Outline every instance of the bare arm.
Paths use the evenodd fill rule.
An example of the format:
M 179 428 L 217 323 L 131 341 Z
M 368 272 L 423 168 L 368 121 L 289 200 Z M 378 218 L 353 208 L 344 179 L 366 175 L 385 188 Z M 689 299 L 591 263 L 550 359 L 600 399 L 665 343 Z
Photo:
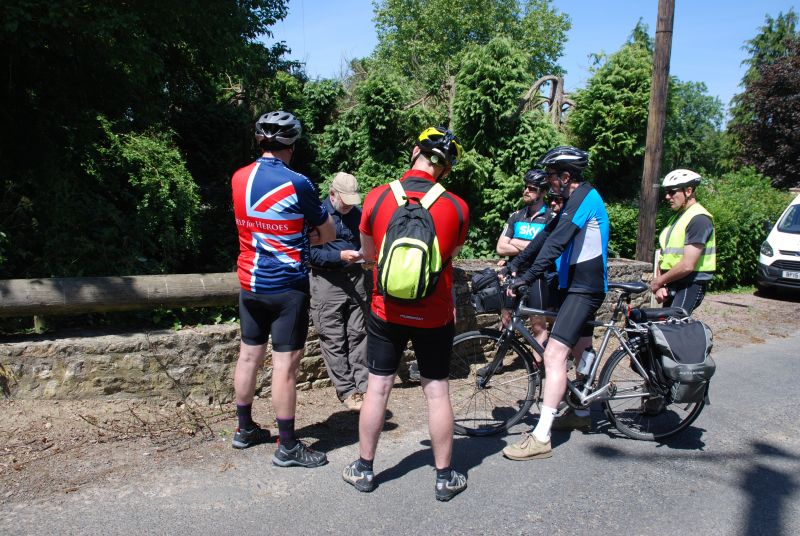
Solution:
M 376 254 L 377 254 L 372 236 L 367 235 L 362 232 L 360 235 L 361 241 L 361 250 L 363 254 L 363 257 L 367 263 L 376 262 Z
M 682 258 L 678 263 L 665 273 L 661 273 L 660 267 L 658 270 L 658 274 L 651 283 L 651 290 L 654 292 L 671 282 L 679 280 L 692 273 L 702 253 L 704 246 L 703 244 L 687 244 L 684 248 L 684 252 Z
M 334 223 L 330 215 L 329 215 L 327 220 L 322 224 L 312 229 L 312 230 L 309 234 L 310 243 L 312 246 L 319 245 L 332 241 L 336 238 L 336 231 Z
M 504 235 L 501 235 L 496 246 L 496 251 L 499 255 L 506 256 L 515 256 L 526 247 L 529 241 L 515 238 L 510 238 Z

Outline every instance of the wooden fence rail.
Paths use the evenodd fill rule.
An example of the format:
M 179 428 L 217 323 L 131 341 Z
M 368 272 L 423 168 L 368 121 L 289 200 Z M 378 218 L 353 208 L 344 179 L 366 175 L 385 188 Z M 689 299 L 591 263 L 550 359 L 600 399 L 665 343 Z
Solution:
M 22 279 L 0 280 L 0 317 L 45 316 L 148 309 L 159 307 L 193 307 L 235 305 L 238 301 L 239 285 L 236 272 L 226 273 L 150 275 L 137 276 L 77 278 Z

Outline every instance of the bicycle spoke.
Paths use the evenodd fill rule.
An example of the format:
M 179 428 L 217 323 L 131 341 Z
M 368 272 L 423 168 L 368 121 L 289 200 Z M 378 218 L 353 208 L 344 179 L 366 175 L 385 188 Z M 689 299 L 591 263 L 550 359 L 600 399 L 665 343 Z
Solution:
M 678 404 L 670 403 L 661 396 L 659 391 L 652 389 L 641 375 L 634 370 L 631 364 L 629 355 L 624 350 L 617 350 L 611 356 L 601 376 L 600 384 L 611 383 L 613 387 L 613 394 L 604 404 L 606 414 L 613 425 L 621 432 L 634 439 L 655 440 L 666 438 L 679 432 L 691 424 L 703 408 L 703 403 Z
M 458 337 L 454 343 L 451 365 L 450 390 L 457 432 L 478 435 L 483 435 L 500 432 L 523 417 L 533 402 L 527 398 L 534 396 L 538 380 L 537 373 L 515 347 L 516 342 L 507 342 L 502 354 L 498 355 L 500 332 L 494 332 L 490 335 L 475 332 Z M 491 368 L 495 372 L 489 375 Z

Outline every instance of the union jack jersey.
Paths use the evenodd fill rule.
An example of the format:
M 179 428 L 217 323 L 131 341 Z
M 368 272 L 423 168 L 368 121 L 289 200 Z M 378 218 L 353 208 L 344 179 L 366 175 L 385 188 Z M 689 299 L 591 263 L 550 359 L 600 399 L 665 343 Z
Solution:
M 262 157 L 253 163 L 240 169 L 232 177 L 232 187 L 234 211 L 239 238 L 238 275 L 242 289 L 258 293 L 279 293 L 292 289 L 307 290 L 310 247 L 308 232 L 309 228 L 319 226 L 327 220 L 328 214 L 322 204 L 314 187 L 308 178 L 289 169 L 281 160 L 270 157 Z

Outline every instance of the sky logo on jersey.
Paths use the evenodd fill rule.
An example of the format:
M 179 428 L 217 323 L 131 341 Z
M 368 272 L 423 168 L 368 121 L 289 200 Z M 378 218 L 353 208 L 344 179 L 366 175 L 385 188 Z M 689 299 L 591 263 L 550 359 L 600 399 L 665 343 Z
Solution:
M 534 239 L 537 234 L 546 226 L 542 223 L 520 222 L 516 222 L 514 226 L 514 231 L 513 238 L 515 238 L 529 241 Z

